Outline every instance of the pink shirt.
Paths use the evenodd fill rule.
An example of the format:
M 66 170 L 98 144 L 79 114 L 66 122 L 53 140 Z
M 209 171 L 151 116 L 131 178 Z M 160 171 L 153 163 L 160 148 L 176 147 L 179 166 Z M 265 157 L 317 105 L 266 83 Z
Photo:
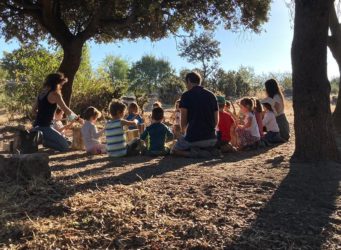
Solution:
M 259 131 L 261 138 L 264 136 L 263 127 L 262 114 L 258 112 L 255 112 L 255 114 L 258 126 Z

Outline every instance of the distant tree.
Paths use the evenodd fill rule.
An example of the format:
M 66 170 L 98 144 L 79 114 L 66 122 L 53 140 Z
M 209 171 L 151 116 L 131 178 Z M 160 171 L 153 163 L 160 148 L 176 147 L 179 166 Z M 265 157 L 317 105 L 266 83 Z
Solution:
M 63 49 L 63 59 L 59 67 L 59 71 L 64 72 L 69 79 L 63 90 L 65 102 L 70 102 L 74 77 L 80 65 L 83 45 L 90 39 L 100 42 L 107 42 L 125 39 L 135 39 L 148 37 L 153 40 L 157 40 L 166 37 L 171 33 L 175 33 L 180 29 L 189 32 L 194 31 L 197 26 L 207 29 L 211 29 L 222 23 L 226 29 L 236 29 L 243 27 L 259 32 L 262 24 L 266 22 L 271 0 L 259 0 L 251 1 L 247 0 L 233 1 L 200 0 L 194 1 L 172 0 L 148 0 L 144 1 L 136 0 L 125 1 L 103 0 L 96 1 L 90 0 L 23 0 L 2 0 L 0 4 L 0 34 L 8 40 L 16 36 L 21 41 L 38 41 L 44 39 L 58 43 Z
M 176 100 L 178 100 L 181 96 L 181 95 L 185 90 L 186 89 L 184 81 L 179 77 L 178 77 L 174 75 L 167 79 L 163 85 L 159 90 L 159 95 L 160 99 L 163 103 L 170 104 L 174 104 Z
M 209 81 L 209 77 L 218 69 L 219 64 L 216 59 L 220 57 L 220 49 L 219 47 L 220 43 L 213 38 L 213 33 L 209 32 L 204 32 L 203 34 L 197 35 L 190 39 L 184 39 L 180 44 L 179 48 L 180 52 L 179 55 L 184 58 L 187 58 L 187 61 L 194 64 L 200 64 L 200 69 L 202 73 L 203 82 L 204 86 Z
M 330 9 L 330 1 L 321 0 L 309 1 L 295 0 L 295 7 L 294 36 L 292 47 L 293 83 L 293 104 L 295 116 L 295 151 L 294 156 L 299 160 L 312 162 L 339 159 L 339 155 L 336 145 L 332 122 L 330 103 L 330 84 L 327 77 L 327 45 Z
M 130 88 L 132 90 L 138 90 L 142 92 L 145 92 L 149 94 L 153 92 L 157 92 L 158 88 L 162 87 L 169 78 L 174 75 L 174 70 L 168 61 L 161 59 L 157 59 L 155 56 L 149 55 L 142 57 L 139 61 L 135 62 L 132 66 L 129 73 L 129 79 L 131 83 Z

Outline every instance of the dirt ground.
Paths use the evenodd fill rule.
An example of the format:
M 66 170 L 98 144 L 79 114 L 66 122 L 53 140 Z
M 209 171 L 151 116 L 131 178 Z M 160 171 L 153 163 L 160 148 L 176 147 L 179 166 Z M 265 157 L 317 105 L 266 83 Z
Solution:
M 0 249 L 112 249 L 341 249 L 341 190 L 339 185 L 341 177 L 341 166 L 335 163 L 307 165 L 291 163 L 290 158 L 294 149 L 293 137 L 289 143 L 274 147 L 225 155 L 223 159 L 197 160 L 169 157 L 152 158 L 142 157 L 111 159 L 105 156 L 89 156 L 79 151 L 74 151 L 64 154 L 54 154 L 49 157 L 53 178 L 48 183 L 32 182 L 22 186 L 11 182 L 0 182 Z M 293 121 L 292 114 L 288 120 Z

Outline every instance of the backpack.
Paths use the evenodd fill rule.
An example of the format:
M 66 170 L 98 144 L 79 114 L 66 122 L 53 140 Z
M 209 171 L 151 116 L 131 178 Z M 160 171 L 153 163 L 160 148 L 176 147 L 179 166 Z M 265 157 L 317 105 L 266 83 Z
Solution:
M 22 131 L 18 131 L 17 135 L 16 140 L 13 147 L 13 152 L 18 152 L 18 150 L 20 154 L 29 154 L 38 152 L 38 147 L 42 142 L 42 132 L 40 131 L 36 131 L 20 130 Z

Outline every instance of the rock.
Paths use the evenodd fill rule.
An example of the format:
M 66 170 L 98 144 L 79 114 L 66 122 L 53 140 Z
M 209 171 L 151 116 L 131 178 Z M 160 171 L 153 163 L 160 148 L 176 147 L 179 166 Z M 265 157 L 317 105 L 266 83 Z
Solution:
M 0 154 L 0 178 L 8 178 L 19 181 L 38 178 L 47 179 L 51 177 L 51 173 L 49 165 L 49 159 L 48 154 L 44 153 L 36 153 L 32 154 L 24 154 L 20 155 L 8 154 Z

